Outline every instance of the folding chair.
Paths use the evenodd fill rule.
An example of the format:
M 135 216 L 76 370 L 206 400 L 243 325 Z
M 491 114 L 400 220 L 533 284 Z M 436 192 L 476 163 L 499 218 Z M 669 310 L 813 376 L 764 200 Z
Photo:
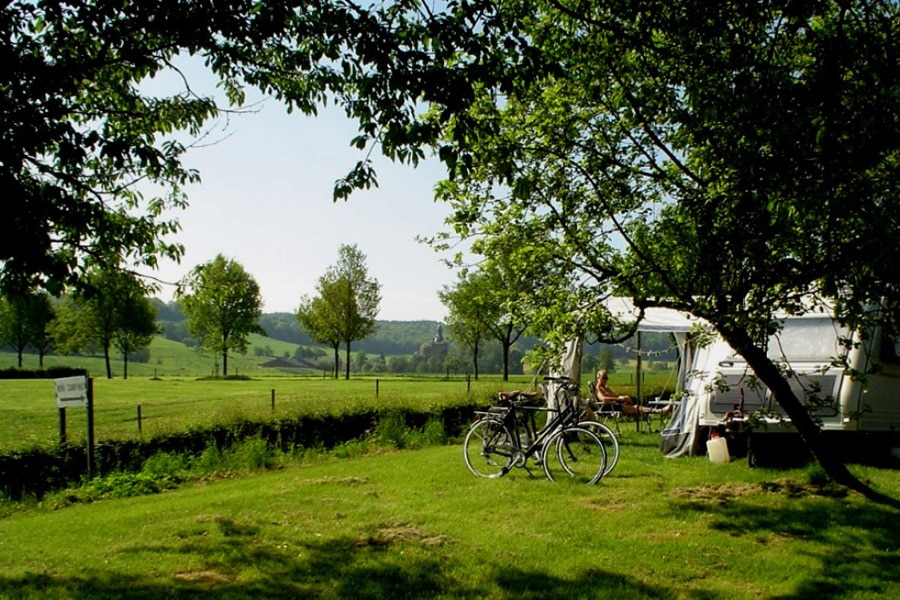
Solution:
M 591 398 L 590 403 L 590 407 L 598 420 L 608 424 L 611 420 L 617 434 L 620 434 L 619 422 L 622 412 L 616 402 L 606 401 L 600 401 L 596 394 L 595 381 L 590 381 L 589 386 L 590 394 Z

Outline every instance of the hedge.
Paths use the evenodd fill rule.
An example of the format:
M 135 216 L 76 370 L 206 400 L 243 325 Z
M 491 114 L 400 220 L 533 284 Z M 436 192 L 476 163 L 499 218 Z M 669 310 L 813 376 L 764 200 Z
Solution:
M 245 439 L 261 437 L 272 447 L 287 452 L 296 448 L 328 448 L 369 435 L 382 414 L 375 410 L 362 413 L 338 416 L 306 417 L 259 422 L 249 421 L 192 430 L 144 440 L 103 441 L 96 444 L 94 473 L 102 475 L 118 471 L 138 472 L 149 457 L 160 453 L 171 453 L 198 456 L 208 447 L 213 446 L 222 451 Z M 16 500 L 30 495 L 40 499 L 46 493 L 67 487 L 84 479 L 87 474 L 86 445 L 65 445 L 54 448 L 16 451 L 0 456 L 0 496 Z M 408 411 L 401 414 L 407 427 L 421 429 L 431 419 L 441 417 L 447 437 L 458 437 L 471 422 L 472 411 L 480 407 L 474 405 L 465 405 L 445 409 L 440 414 Z

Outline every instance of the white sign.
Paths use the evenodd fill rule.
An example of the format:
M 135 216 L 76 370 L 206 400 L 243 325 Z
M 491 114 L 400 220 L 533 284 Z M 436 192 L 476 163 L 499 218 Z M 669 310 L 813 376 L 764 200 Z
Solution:
M 85 407 L 87 404 L 88 384 L 88 380 L 86 376 L 71 377 L 55 379 L 55 384 L 57 404 L 58 408 L 77 407 Z

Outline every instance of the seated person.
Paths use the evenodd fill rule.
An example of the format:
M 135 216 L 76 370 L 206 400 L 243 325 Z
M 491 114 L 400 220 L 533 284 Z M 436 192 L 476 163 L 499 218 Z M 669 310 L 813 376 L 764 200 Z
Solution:
M 655 409 L 644 406 L 638 406 L 630 396 L 617 394 L 608 387 L 608 374 L 606 370 L 599 370 L 597 374 L 595 382 L 595 391 L 597 399 L 603 404 L 611 403 L 625 415 L 648 414 L 666 414 L 672 410 L 671 404 L 662 409 Z

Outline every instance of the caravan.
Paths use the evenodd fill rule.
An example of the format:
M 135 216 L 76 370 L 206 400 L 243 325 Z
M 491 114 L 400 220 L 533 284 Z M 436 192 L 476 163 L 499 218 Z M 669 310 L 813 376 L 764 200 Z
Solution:
M 847 357 L 850 370 L 869 374 L 865 383 L 834 364 L 837 357 L 846 351 L 839 340 L 849 334 L 826 314 L 810 314 L 783 319 L 781 332 L 769 339 L 768 350 L 770 358 L 783 367 L 798 398 L 805 403 L 826 434 L 832 437 L 848 458 L 861 451 L 886 453 L 900 444 L 900 345 L 876 332 L 864 339 L 857 338 Z M 719 434 L 728 438 L 732 455 L 748 455 L 751 463 L 766 464 L 778 459 L 806 460 L 807 456 L 783 411 L 766 388 L 756 379 L 745 361 L 717 336 L 712 343 L 696 349 L 686 377 L 681 401 L 667 428 L 661 433 L 660 448 L 667 456 L 674 457 L 701 453 L 710 435 Z

